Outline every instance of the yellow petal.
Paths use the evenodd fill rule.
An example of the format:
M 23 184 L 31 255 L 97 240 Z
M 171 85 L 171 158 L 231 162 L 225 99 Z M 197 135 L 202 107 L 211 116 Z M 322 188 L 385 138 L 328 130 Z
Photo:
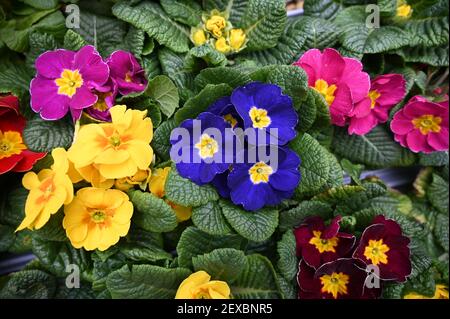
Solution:
M 73 227 L 66 230 L 67 237 L 69 238 L 71 242 L 80 242 L 84 241 L 87 236 L 88 232 L 88 225 L 86 224 L 80 224 L 77 226 Z
M 100 228 L 96 225 L 92 228 L 88 230 L 88 234 L 85 239 L 83 243 L 83 247 L 87 250 L 92 250 L 97 249 L 102 238 L 102 234 Z
M 111 225 L 110 230 L 115 234 L 122 237 L 127 235 L 128 232 L 130 227 L 130 223 L 120 224 L 112 222 Z
M 227 283 L 222 281 L 211 281 L 206 285 L 208 286 L 208 290 L 212 299 L 229 299 L 230 291 L 230 289 Z
M 82 176 L 75 167 L 73 163 L 71 162 L 69 162 L 69 168 L 67 172 L 68 175 L 72 183 L 77 183 L 83 180 L 83 178 Z
M 130 156 L 130 155 L 127 151 L 123 150 L 116 150 L 111 147 L 107 149 L 101 153 L 95 158 L 94 163 L 97 164 L 118 164 L 122 163 L 127 160 Z
M 135 121 L 130 128 L 130 129 L 125 133 L 130 135 L 133 140 L 139 140 L 144 142 L 149 145 L 153 137 L 153 125 L 151 119 L 149 118 L 142 119 L 142 115 L 141 114 L 141 118 L 139 121 Z
M 56 148 L 52 151 L 52 155 L 54 162 L 52 166 L 52 170 L 61 172 L 65 173 L 67 172 L 69 168 L 69 164 L 67 156 L 66 150 L 62 148 Z
M 84 206 L 82 201 L 77 197 L 75 197 L 72 202 L 68 205 L 64 207 L 64 210 L 65 216 L 63 220 L 63 227 L 64 229 L 68 229 L 84 223 L 84 221 L 83 220 L 89 216 L 85 206 Z
M 85 187 L 87 188 L 80 189 L 77 193 L 77 198 L 82 201 L 83 205 L 90 208 L 99 208 L 105 206 L 104 204 L 107 202 L 105 197 L 106 194 L 104 189 L 102 189 L 91 187 Z
M 193 289 L 199 286 L 207 283 L 210 279 L 210 275 L 204 271 L 199 271 L 197 272 L 192 274 L 183 281 L 180 285 L 178 289 L 176 294 L 175 299 L 191 299 L 195 297 L 192 294 Z
M 116 179 L 131 176 L 135 174 L 137 172 L 138 168 L 136 163 L 135 163 L 131 158 L 126 161 L 122 163 L 118 164 L 99 164 L 98 166 L 100 174 L 105 178 L 110 179 Z
M 112 221 L 115 223 L 120 224 L 124 224 L 129 223 L 133 213 L 133 206 L 131 202 L 127 201 L 121 205 L 121 206 L 116 209 L 113 218 L 112 216 Z
M 98 250 L 103 251 L 107 250 L 110 247 L 114 245 L 119 241 L 120 237 L 118 235 L 111 231 L 105 231 L 104 230 L 103 235 L 101 242 L 99 243 Z
M 130 155 L 131 159 L 135 162 L 139 169 L 144 170 L 148 168 L 152 161 L 153 155 L 153 151 L 149 144 L 141 141 L 133 140 L 127 143 L 127 150 Z
M 29 190 L 39 187 L 40 183 L 39 178 L 38 180 L 38 175 L 33 172 L 29 172 L 25 174 L 22 179 L 22 183 L 25 188 Z

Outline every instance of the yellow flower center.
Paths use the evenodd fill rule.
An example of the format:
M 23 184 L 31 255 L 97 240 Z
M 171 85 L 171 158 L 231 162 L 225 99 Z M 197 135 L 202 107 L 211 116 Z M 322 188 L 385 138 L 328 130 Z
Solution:
M 217 39 L 215 43 L 215 49 L 220 52 L 223 53 L 227 53 L 229 52 L 231 48 L 230 47 L 227 43 L 226 39 L 224 37 L 220 37 L 222 38 Z
M 230 32 L 230 46 L 236 51 L 240 49 L 244 43 L 246 39 L 246 36 L 243 30 L 241 29 L 232 29 Z
M 349 281 L 349 276 L 341 272 L 338 273 L 334 272 L 330 275 L 324 275 L 320 277 L 320 280 L 322 285 L 321 292 L 324 293 L 330 293 L 334 299 L 337 299 L 339 294 L 344 295 L 348 293 L 347 288 Z
M 418 128 L 423 135 L 427 135 L 431 132 L 436 133 L 440 132 L 441 128 L 440 123 L 442 122 L 442 118 L 437 116 L 434 116 L 429 114 L 427 115 L 423 115 L 419 117 L 412 120 L 413 125 L 414 124 L 415 128 Z
M 110 137 L 110 144 L 114 147 L 116 147 L 120 146 L 121 142 L 121 140 L 119 136 L 114 135 Z
M 0 159 L 6 158 L 11 156 L 20 154 L 24 150 L 26 150 L 26 146 L 23 142 L 21 134 L 18 132 L 12 131 L 8 131 L 2 132 L 0 129 Z
M 81 75 L 78 70 L 74 70 L 74 71 L 66 69 L 65 68 L 61 74 L 61 77 L 55 80 L 55 82 L 58 87 L 58 94 L 65 95 L 71 98 L 76 92 L 78 88 L 80 88 L 83 84 L 83 80 Z
M 271 123 L 271 118 L 266 114 L 268 114 L 267 110 L 263 109 L 257 108 L 254 106 L 249 110 L 249 115 L 252 121 L 254 129 L 255 128 L 260 128 L 260 129 L 268 127 Z
M 103 112 L 107 110 L 108 110 L 108 106 L 105 101 L 105 100 L 107 97 L 112 95 L 113 94 L 109 92 L 107 93 L 102 93 L 100 92 L 95 94 L 98 96 L 98 100 L 97 101 L 93 106 L 93 108 L 99 111 Z
M 377 265 L 381 263 L 382 264 L 387 264 L 388 262 L 388 256 L 385 254 L 391 249 L 385 244 L 384 244 L 382 239 L 378 240 L 369 240 L 369 244 L 365 247 L 364 254 L 365 257 L 373 263 L 371 264 Z
M 411 15 L 412 11 L 411 5 L 403 4 L 397 7 L 397 11 L 396 15 L 399 17 L 403 18 L 407 18 Z
M 196 289 L 193 293 L 194 299 L 212 299 L 207 288 L 199 287 L 201 288 Z
M 226 19 L 221 16 L 217 15 L 213 15 L 211 18 L 206 21 L 206 29 L 212 33 L 216 38 L 220 38 L 222 35 L 222 30 L 225 28 L 226 24 Z
M 90 216 L 91 216 L 91 220 L 95 223 L 103 223 L 105 220 L 107 216 L 107 215 L 104 211 L 100 210 L 96 210 L 92 212 Z
M 318 79 L 315 83 L 314 89 L 318 92 L 324 97 L 326 101 L 329 106 L 334 102 L 335 96 L 334 94 L 337 88 L 337 86 L 333 84 L 329 86 L 327 82 L 326 81 L 322 79 Z
M 253 165 L 249 170 L 250 180 L 251 180 L 253 184 L 266 183 L 268 183 L 270 175 L 274 172 L 273 171 L 272 167 L 263 162 L 258 162 Z
M 338 239 L 337 237 L 333 237 L 328 239 L 325 239 L 321 238 L 322 231 L 313 231 L 314 236 L 310 239 L 309 244 L 314 245 L 317 250 L 321 253 L 326 252 L 332 252 L 336 253 L 335 248 L 338 244 Z
M 125 77 L 125 81 L 128 83 L 132 82 L 132 77 L 130 73 L 131 72 L 127 72 Z
M 223 116 L 224 120 L 229 123 L 232 127 L 235 127 L 237 123 L 237 121 L 231 114 L 227 114 Z
M 199 141 L 195 146 L 199 151 L 199 156 L 203 159 L 208 158 L 212 158 L 218 151 L 219 150 L 217 141 L 215 141 L 212 137 L 207 134 L 202 134 Z
M 375 108 L 376 102 L 376 100 L 382 95 L 376 90 L 373 90 L 369 91 L 368 97 L 370 98 L 371 102 L 371 107 L 372 109 Z
M 195 45 L 197 46 L 204 45 L 202 44 L 206 43 L 206 36 L 204 31 L 200 29 L 199 29 L 193 32 L 192 39 Z

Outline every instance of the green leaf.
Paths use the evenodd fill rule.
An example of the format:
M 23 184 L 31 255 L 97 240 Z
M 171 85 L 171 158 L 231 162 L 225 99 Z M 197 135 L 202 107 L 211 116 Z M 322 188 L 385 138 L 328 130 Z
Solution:
M 298 271 L 298 259 L 296 253 L 296 242 L 294 234 L 292 230 L 287 230 L 283 235 L 281 239 L 277 244 L 278 259 L 277 266 L 280 273 L 288 282 L 292 281 L 295 277 Z
M 199 59 L 206 62 L 207 66 L 211 67 L 216 66 L 222 66 L 226 65 L 228 60 L 224 54 L 216 50 L 209 44 L 204 44 L 204 45 L 193 47 L 188 53 L 186 57 L 185 64 L 186 69 L 190 70 L 194 72 L 198 69 L 204 67 L 204 63 L 198 61 Z
M 231 287 L 231 291 L 234 298 L 239 299 L 276 299 L 281 298 L 281 295 L 276 274 L 270 261 L 262 255 L 255 254 L 253 255 L 247 256 L 247 264 L 239 276 Z
M 335 17 L 338 12 L 342 9 L 342 2 L 337 2 L 333 0 L 306 0 L 304 4 L 304 14 L 308 16 L 320 17 L 325 19 L 329 19 Z
M 403 295 L 413 292 L 430 297 L 433 297 L 435 293 L 435 285 L 434 274 L 432 270 L 426 270 L 418 276 L 407 281 L 404 286 Z
M 0 222 L 6 224 L 10 225 L 17 228 L 25 217 L 25 204 L 29 191 L 23 187 L 19 187 L 13 189 L 7 193 L 5 204 L 6 207 L 1 211 Z
M 234 27 L 239 27 L 239 24 L 249 4 L 249 0 L 202 0 L 202 3 L 204 11 L 211 11 L 215 9 L 223 12 L 224 11 L 228 13 L 230 21 Z
M 205 254 L 219 248 L 230 248 L 239 249 L 243 239 L 239 236 L 234 234 L 215 236 L 205 233 L 194 227 L 190 226 L 183 231 L 176 248 L 178 255 L 178 261 L 180 266 L 190 268 L 192 264 L 193 257 Z
M 131 269 L 126 265 L 108 275 L 106 283 L 108 290 L 111 294 L 112 298 L 123 299 L 170 299 L 174 298 L 177 290 L 182 281 L 190 275 L 190 270 L 182 268 L 170 269 L 149 265 L 132 265 Z
M 184 24 L 195 27 L 201 22 L 202 8 L 198 3 L 193 0 L 180 0 L 176 1 L 170 0 L 160 0 L 161 5 L 168 15 L 173 19 Z
M 448 164 L 449 162 L 449 155 L 448 151 L 443 151 L 445 152 L 434 152 L 429 154 L 421 153 L 419 155 L 419 160 L 421 165 L 426 166 L 443 166 Z
M 202 270 L 207 272 L 211 276 L 212 280 L 221 280 L 226 282 L 231 285 L 245 268 L 247 264 L 247 259 L 245 255 L 242 251 L 230 248 L 220 248 L 212 251 L 212 252 L 194 257 L 192 259 L 193 266 L 195 271 L 198 271 Z
M 335 130 L 335 135 L 333 141 L 333 147 L 336 154 L 347 158 L 353 162 L 365 164 L 374 167 L 389 167 L 398 165 L 403 166 L 411 165 L 415 160 L 415 156 L 409 152 L 405 153 L 404 149 L 394 140 L 384 126 L 377 126 L 370 132 L 364 136 L 354 135 L 348 135 L 347 130 L 340 128 Z
M 70 300 L 77 299 L 95 299 L 95 295 L 92 289 L 90 284 L 86 282 L 80 282 L 80 287 L 76 289 L 66 287 L 65 283 L 60 285 L 57 289 L 56 293 L 54 297 L 56 299 L 72 299 Z
M 431 267 L 432 262 L 423 245 L 419 240 L 415 238 L 411 238 L 411 242 L 409 246 L 410 248 L 411 256 L 412 272 L 410 278 L 413 278 L 426 271 Z M 402 229 L 404 232 L 403 228 Z
M 214 235 L 224 235 L 230 233 L 232 229 L 231 228 L 223 215 L 222 210 L 217 201 L 211 201 L 203 205 L 192 209 L 192 214 L 191 219 L 194 225 L 201 230 L 209 234 Z
M 215 189 L 210 185 L 206 185 L 200 186 L 194 183 L 187 179 L 180 176 L 177 171 L 174 164 L 167 178 L 165 188 L 166 198 L 172 202 L 182 206 L 189 207 L 194 207 L 198 206 L 203 205 L 211 201 L 216 201 L 219 197 Z
M 168 117 L 170 117 L 178 107 L 179 99 L 178 90 L 174 83 L 168 77 L 163 75 L 160 75 L 155 77 L 149 81 L 147 91 L 146 89 L 146 94 L 151 97 L 158 102 L 161 112 Z
M 57 276 L 61 277 L 65 277 L 69 274 L 66 271 L 66 267 L 71 264 L 74 264 L 78 266 L 82 275 L 84 271 L 89 271 L 91 265 L 91 261 L 88 254 L 85 250 L 73 248 L 69 242 L 63 242 L 49 241 L 36 238 L 33 238 L 32 246 L 33 252 L 39 259 L 43 266 Z
M 298 285 L 296 281 L 297 280 L 290 281 L 292 282 L 287 281 L 284 277 L 278 274 L 277 273 L 278 284 L 279 284 L 283 299 L 298 299 L 298 295 L 296 290 Z
M 36 59 L 43 53 L 50 50 L 54 50 L 57 46 L 56 39 L 52 35 L 45 33 L 34 32 L 30 33 L 29 40 L 29 50 L 26 54 L 26 63 L 30 68 L 34 68 L 34 64 Z
M 24 142 L 31 151 L 38 152 L 51 152 L 54 148 L 61 147 L 67 149 L 72 145 L 74 130 L 73 124 L 66 119 L 55 121 L 50 121 L 44 120 L 38 116 L 36 116 L 27 122 L 23 132 Z
M 56 7 L 58 3 L 58 0 L 18 0 L 34 8 L 44 10 L 48 9 L 52 9 Z
M 66 33 L 64 37 L 64 42 L 63 46 L 64 48 L 69 50 L 76 51 L 80 50 L 83 46 L 87 45 L 87 43 L 85 39 L 79 34 L 70 29 L 66 32 Z
M 169 232 L 176 228 L 177 224 L 176 215 L 172 209 L 164 200 L 157 197 L 150 193 L 137 190 L 130 192 L 130 199 L 136 209 L 134 213 L 133 220 L 136 224 L 145 230 L 155 232 Z
M 172 131 L 177 125 L 173 119 L 163 122 L 154 132 L 154 136 L 151 145 L 156 153 L 161 159 L 165 161 L 170 159 L 169 152 L 171 146 L 170 139 L 170 135 Z
M 403 292 L 404 284 L 400 284 L 395 282 L 387 282 L 384 286 L 382 292 L 382 298 L 385 299 L 402 299 L 403 295 L 402 290 Z
M 215 85 L 207 84 L 197 95 L 191 98 L 185 103 L 183 107 L 178 110 L 175 114 L 174 118 L 177 124 L 179 124 L 187 119 L 192 119 L 196 118 L 199 114 L 203 112 L 213 103 L 218 99 L 222 97 L 230 95 L 232 91 L 232 89 L 229 85 L 225 84 L 219 84 Z
M 361 173 L 364 168 L 364 165 L 356 164 L 355 164 L 344 158 L 345 159 L 342 159 L 340 163 L 343 169 L 351 178 L 356 184 L 361 185 L 360 178 Z
M 317 201 L 302 201 L 299 205 L 289 210 L 280 213 L 280 230 L 284 231 L 292 229 L 302 223 L 305 218 L 312 216 L 319 216 L 326 220 L 332 216 L 332 209 L 330 205 L 326 203 Z
M 448 16 L 443 17 L 429 17 L 418 19 L 410 19 L 405 23 L 404 28 L 410 35 L 409 46 L 427 46 L 425 47 L 435 46 L 448 45 L 449 39 L 449 27 Z
M 328 151 L 323 147 L 313 138 L 309 134 L 298 135 L 294 140 L 290 142 L 290 147 L 300 156 L 302 163 L 301 161 L 300 169 L 302 178 L 295 192 L 297 197 L 316 192 L 320 190 L 323 185 L 327 182 L 330 171 L 330 164 L 328 158 Z
M 164 45 L 176 52 L 188 52 L 190 42 L 187 30 L 183 27 L 170 19 L 158 3 L 146 2 L 141 3 L 136 6 L 132 6 L 125 1 L 122 1 L 115 4 L 112 9 L 113 14 L 118 18 L 131 24 L 135 27 L 146 31 L 150 37 L 154 38 L 162 45 Z
M 342 186 L 344 182 L 344 172 L 335 155 L 329 152 L 328 153 L 328 158 L 330 166 L 330 171 L 327 180 L 326 184 L 323 186 L 322 190 L 329 188 Z
M 96 15 L 86 11 L 80 11 L 80 29 L 74 29 L 75 32 L 79 33 L 86 42 L 95 46 L 96 48 L 103 57 L 110 55 L 114 51 L 123 48 L 123 44 L 126 33 L 126 24 L 123 22 L 113 18 L 104 16 Z M 80 42 L 78 38 L 76 43 L 78 46 Z
M 62 225 L 64 214 L 63 209 L 60 209 L 56 214 L 52 215 L 47 223 L 43 227 L 38 230 L 33 230 L 33 236 L 37 236 L 39 238 L 43 240 L 56 241 L 66 241 L 67 239 L 66 233 Z
M 151 263 L 162 260 L 171 260 L 172 258 L 171 254 L 167 252 L 160 248 L 150 245 L 145 246 L 141 246 L 129 243 L 125 243 L 120 246 L 120 252 L 129 260 L 134 262 L 147 263 Z
M 261 242 L 268 239 L 274 232 L 278 224 L 278 214 L 277 210 L 268 208 L 261 209 L 255 212 L 250 212 L 234 205 L 230 202 L 223 200 L 219 202 L 219 203 L 222 208 L 223 215 L 234 230 L 239 234 L 245 238 L 257 242 Z
M 426 46 L 417 46 L 413 47 L 405 47 L 400 49 L 395 52 L 404 58 L 403 59 L 407 62 L 425 63 L 434 66 L 449 66 L 449 54 L 447 46 L 430 47 Z
M 433 230 L 436 240 L 445 250 L 448 254 L 449 248 L 449 215 L 440 214 L 435 217 L 437 218 L 436 219 L 435 226 Z
M 56 289 L 56 278 L 40 270 L 25 270 L 12 274 L 6 283 L 0 291 L 0 299 L 48 299 L 53 297 Z
M 209 84 L 226 84 L 232 88 L 239 86 L 245 85 L 247 83 L 252 81 L 248 74 L 238 69 L 234 68 L 220 67 L 210 68 L 203 69 L 200 73 L 195 79 L 195 83 L 196 87 L 202 89 Z
M 368 182 L 362 184 L 364 190 L 351 193 L 347 193 L 347 198 L 341 198 L 336 204 L 336 209 L 335 214 L 348 215 L 353 212 L 369 207 L 370 203 L 370 200 L 386 194 L 386 186 L 375 183 L 366 183 Z M 346 185 L 340 187 L 346 188 Z
M 9 248 L 14 243 L 15 239 L 14 228 L 9 226 L 0 224 L 0 252 L 6 252 Z
M 136 56 L 140 56 L 143 54 L 146 37 L 145 31 L 136 28 L 131 26 L 128 31 L 124 39 L 125 46 L 128 50 Z M 154 43 L 152 39 L 148 43 L 149 46 L 146 53 L 149 54 L 151 53 L 154 47 Z
M 29 71 L 23 63 L 14 63 L 0 66 L 0 93 L 11 93 L 19 97 L 21 97 L 29 92 L 29 86 L 32 76 Z
M 303 48 L 304 52 L 308 49 L 315 48 L 322 49 L 334 46 L 338 39 L 339 32 L 339 28 L 332 22 L 324 19 L 306 16 L 299 18 L 299 26 L 304 34 L 306 35 L 306 39 Z
M 158 58 L 161 64 L 163 72 L 171 78 L 179 88 L 192 88 L 194 80 L 194 75 L 189 71 L 184 68 L 184 62 L 185 54 L 178 54 L 166 48 L 161 48 L 163 49 L 158 50 Z
M 449 208 L 449 184 L 443 178 L 436 174 L 432 174 L 432 182 L 427 191 L 427 196 L 431 203 L 437 210 L 443 214 L 448 214 Z

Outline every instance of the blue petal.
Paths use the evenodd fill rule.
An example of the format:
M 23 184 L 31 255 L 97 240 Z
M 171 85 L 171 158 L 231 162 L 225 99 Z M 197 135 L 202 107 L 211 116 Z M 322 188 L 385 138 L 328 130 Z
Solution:
M 227 181 L 229 172 L 228 170 L 223 173 L 216 175 L 212 181 L 212 185 L 214 185 L 218 192 L 221 197 L 225 198 L 229 198 L 230 196 L 230 190 L 228 186 Z

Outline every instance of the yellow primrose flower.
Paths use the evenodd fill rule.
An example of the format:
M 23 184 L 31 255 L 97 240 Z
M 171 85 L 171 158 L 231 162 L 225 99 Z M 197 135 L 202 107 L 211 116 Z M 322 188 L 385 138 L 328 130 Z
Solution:
M 178 289 L 176 294 L 175 299 L 230 299 L 230 289 L 227 283 L 222 281 L 210 281 L 210 275 L 204 271 L 199 271 L 192 274 L 181 283 Z
M 409 18 L 411 15 L 413 10 L 412 9 L 410 5 L 409 5 L 404 1 L 399 0 L 398 3 L 396 13 L 397 17 L 404 18 Z
M 23 186 L 30 191 L 27 198 L 25 206 L 25 218 L 15 231 L 19 231 L 26 228 L 33 229 L 39 229 L 45 225 L 53 214 L 54 214 L 65 204 L 69 204 L 73 198 L 73 186 L 71 181 L 67 174 L 69 167 L 66 151 L 62 148 L 57 148 L 52 151 L 52 155 L 54 162 L 50 169 L 43 169 L 37 174 L 33 172 L 29 172 L 24 175 L 22 181 Z
M 212 15 L 206 22 L 205 24 L 206 30 L 210 31 L 213 35 L 214 37 L 219 38 L 222 36 L 222 31 L 225 27 L 226 26 L 226 22 L 225 18 L 219 15 Z
M 231 48 L 233 48 L 233 50 L 238 51 L 242 47 L 245 42 L 246 38 L 245 32 L 241 29 L 233 29 L 231 30 L 230 31 L 230 37 L 229 35 L 230 40 L 229 40 Z
M 114 179 L 108 179 L 102 176 L 99 171 L 97 167 L 97 165 L 93 164 L 87 166 L 78 168 L 75 167 L 75 169 L 80 175 L 85 180 L 90 183 L 93 187 L 106 189 L 111 188 L 114 184 Z
M 192 209 L 191 207 L 187 207 L 176 204 L 167 200 L 166 201 L 171 207 L 175 213 L 178 222 L 182 222 L 190 219 L 192 215 Z
M 69 159 L 74 163 L 76 169 L 83 175 L 81 170 L 93 164 L 95 168 L 103 179 L 118 179 L 131 176 L 137 173 L 138 169 L 144 170 L 148 168 L 153 158 L 153 151 L 150 145 L 153 135 L 153 128 L 151 119 L 146 117 L 146 111 L 127 110 L 125 105 L 120 105 L 110 108 L 112 123 L 88 124 L 81 127 L 74 143 L 68 152 Z
M 447 286 L 441 284 L 437 284 L 435 289 L 435 293 L 433 297 L 429 297 L 413 292 L 409 293 L 402 298 L 404 299 L 449 299 L 449 295 L 448 288 Z
M 138 172 L 132 176 L 124 178 L 118 179 L 114 183 L 116 188 L 123 191 L 127 191 L 132 188 L 136 185 L 140 185 L 139 186 L 141 190 L 145 190 L 146 189 L 152 175 L 151 176 L 151 171 L 152 170 L 149 169 L 145 170 L 138 170 Z
M 82 247 L 88 250 L 98 249 L 103 251 L 116 244 L 120 238 L 126 235 L 129 230 L 131 217 L 133 213 L 133 206 L 128 197 L 125 193 L 119 190 L 88 187 L 79 190 L 71 203 L 65 207 L 64 212 L 63 226 L 72 245 L 77 249 Z
M 206 43 L 207 40 L 205 32 L 201 29 L 195 29 L 195 27 L 191 33 L 191 39 L 195 46 L 200 46 Z
M 225 54 L 229 52 L 230 52 L 231 48 L 228 44 L 225 38 L 223 36 L 215 41 L 215 49 L 220 52 Z
M 165 186 L 166 180 L 171 169 L 170 167 L 166 167 L 164 168 L 159 168 L 154 170 L 149 182 L 149 188 L 151 193 L 160 198 L 164 197 L 165 193 Z

